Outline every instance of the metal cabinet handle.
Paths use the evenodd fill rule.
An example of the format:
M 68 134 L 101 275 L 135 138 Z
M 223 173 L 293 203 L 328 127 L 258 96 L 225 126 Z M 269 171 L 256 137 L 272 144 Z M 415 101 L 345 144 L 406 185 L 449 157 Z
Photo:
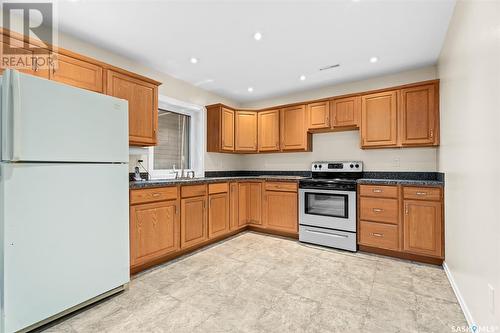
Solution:
M 372 236 L 377 237 L 384 237 L 384 234 L 382 233 L 371 233 Z
M 432 129 L 430 129 L 430 138 L 433 138 L 434 134 L 434 130 Z
M 373 212 L 374 212 L 378 213 L 383 211 L 383 209 L 377 208 L 373 208 Z
M 380 189 L 373 189 L 372 191 L 375 193 L 380 193 L 383 191 Z
M 416 192 L 416 195 L 423 196 L 427 195 L 427 192 Z
M 409 209 L 408 204 L 405 204 L 405 215 L 408 215 L 409 213 Z
M 152 195 L 153 197 L 157 197 L 161 196 L 161 193 L 153 193 Z

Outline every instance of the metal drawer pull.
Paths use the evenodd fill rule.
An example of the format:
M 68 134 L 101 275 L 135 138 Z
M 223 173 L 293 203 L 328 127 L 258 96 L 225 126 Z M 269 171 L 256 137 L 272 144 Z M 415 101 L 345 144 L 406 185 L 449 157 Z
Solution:
M 340 234 L 332 233 L 321 232 L 309 229 L 306 229 L 308 232 L 317 234 L 326 235 L 332 236 L 340 238 L 349 238 L 347 237 L 349 236 Z
M 375 193 L 380 193 L 383 191 L 380 189 L 373 189 L 372 191 Z
M 160 193 L 153 193 L 152 196 L 154 197 L 158 197 L 162 194 Z
M 373 208 L 373 211 L 377 213 L 384 211 L 382 210 L 384 209 L 377 208 Z
M 416 195 L 427 195 L 427 192 L 416 192 Z
M 384 237 L 384 234 L 382 233 L 371 233 L 372 236 L 377 237 Z

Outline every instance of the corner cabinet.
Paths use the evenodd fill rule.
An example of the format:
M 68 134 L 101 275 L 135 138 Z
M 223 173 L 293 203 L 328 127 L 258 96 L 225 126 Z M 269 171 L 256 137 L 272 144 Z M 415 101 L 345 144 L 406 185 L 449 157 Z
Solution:
M 157 85 L 113 70 L 107 70 L 107 85 L 106 94 L 127 100 L 129 111 L 129 145 L 144 146 L 156 145 L 157 141 L 158 113 L 158 89 Z
M 207 152 L 234 152 L 235 148 L 235 110 L 231 109 L 220 104 L 216 104 L 205 107 L 207 108 Z
M 235 124 L 234 128 L 235 136 L 235 151 L 240 152 L 257 152 L 258 145 L 257 144 L 257 113 L 253 111 L 235 111 Z

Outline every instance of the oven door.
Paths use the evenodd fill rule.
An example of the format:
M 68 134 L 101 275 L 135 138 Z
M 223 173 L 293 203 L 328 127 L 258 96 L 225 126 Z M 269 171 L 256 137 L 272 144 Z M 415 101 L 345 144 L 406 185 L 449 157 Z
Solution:
M 301 188 L 299 191 L 299 224 L 303 225 L 355 232 L 356 230 L 356 191 L 350 191 L 322 190 Z

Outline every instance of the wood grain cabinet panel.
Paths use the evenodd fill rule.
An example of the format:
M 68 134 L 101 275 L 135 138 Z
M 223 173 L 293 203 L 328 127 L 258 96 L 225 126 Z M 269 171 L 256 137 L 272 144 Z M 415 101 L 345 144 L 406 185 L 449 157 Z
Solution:
M 367 185 L 363 184 L 359 186 L 359 194 L 362 196 L 374 197 L 389 198 L 398 198 L 398 187 L 396 186 L 380 185 Z
M 222 107 L 221 130 L 221 150 L 226 151 L 235 151 L 235 111 L 224 107 Z
M 432 84 L 414 87 L 401 90 L 400 119 L 400 123 L 401 143 L 403 146 L 408 145 L 432 145 L 436 143 L 438 135 L 437 131 L 438 115 L 438 106 L 436 96 L 436 86 Z
M 307 124 L 306 109 L 305 105 L 298 105 L 296 106 L 288 107 L 281 109 L 280 124 L 281 146 L 281 150 L 286 151 L 311 151 L 311 135 L 307 131 Z
M 264 111 L 258 112 L 258 150 L 263 152 L 280 151 L 280 127 L 279 123 L 280 119 L 280 115 L 279 110 L 272 110 L 268 111 Z
M 258 147 L 257 146 L 257 113 L 252 111 L 251 112 L 243 111 L 236 111 L 235 116 L 235 150 L 241 152 L 256 152 Z
M 180 246 L 179 227 L 179 221 L 177 204 L 177 200 L 172 200 L 160 202 L 136 205 L 130 207 L 130 259 L 132 267 L 143 264 L 178 250 Z
M 207 220 L 206 196 L 199 196 L 201 197 L 196 197 L 181 199 L 181 248 L 184 249 L 201 243 L 208 239 Z
M 307 105 L 307 123 L 308 129 L 325 129 L 330 127 L 330 105 L 329 101 L 322 101 L 320 102 L 312 103 Z
M 399 218 L 398 199 L 375 198 L 361 197 L 359 201 L 359 209 L 360 219 L 363 220 L 381 222 L 394 224 L 398 224 Z
M 107 88 L 106 93 L 112 96 L 124 99 L 128 101 L 129 115 L 129 141 L 131 145 L 155 145 L 157 141 L 158 107 L 158 89 L 156 85 L 138 79 L 112 70 L 107 70 Z
M 245 183 L 241 182 L 243 183 L 238 183 L 238 221 L 237 226 L 240 227 L 247 225 L 249 218 L 249 197 L 250 193 L 249 189 L 250 187 L 250 183 Z
M 49 78 L 52 80 L 73 86 L 97 92 L 103 92 L 103 70 L 102 66 L 61 54 L 54 54 L 55 61 L 54 62 L 54 66 L 50 69 Z
M 379 93 L 364 95 L 361 98 L 361 144 L 363 148 L 397 146 L 397 91 L 388 91 Z
M 346 127 L 351 128 L 351 127 L 355 128 L 359 127 L 359 119 L 361 110 L 361 97 L 357 96 L 353 96 L 355 97 L 350 97 L 335 99 L 330 102 L 330 106 L 332 122 L 332 128 L 342 128 Z
M 399 226 L 372 222 L 362 221 L 360 222 L 359 239 L 359 243 L 363 245 L 385 249 L 394 250 L 396 251 L 399 250 L 398 233 L 398 227 Z
M 230 201 L 230 230 L 234 230 L 238 228 L 239 226 L 239 219 L 238 221 L 239 215 L 239 201 L 238 197 L 239 193 L 238 188 L 238 183 L 234 182 L 236 183 L 230 183 L 229 189 Z
M 217 194 L 213 194 L 209 196 L 209 207 L 208 230 L 208 238 L 214 238 L 226 234 L 230 229 L 230 210 L 229 193 L 219 193 Z
M 207 106 L 207 152 L 234 152 L 235 148 L 235 111 L 220 104 L 216 104 Z
M 239 211 L 238 218 L 238 225 L 243 226 L 247 224 L 254 224 L 258 225 L 262 224 L 262 182 L 243 182 L 239 183 L 238 192 L 238 207 Z
M 403 226 L 404 224 L 403 241 L 404 251 L 410 253 L 436 257 L 443 257 L 442 238 L 443 231 L 442 220 L 442 202 L 430 201 L 404 200 L 404 217 Z
M 276 191 L 265 191 L 264 197 L 263 220 L 263 225 L 267 228 L 285 232 L 298 233 L 298 210 L 297 206 L 298 200 L 296 192 Z
M 3 50 L 8 48 L 6 47 L 16 48 L 16 54 L 19 54 L 19 57 L 15 56 L 14 57 L 19 60 L 23 59 L 23 61 L 28 59 L 32 59 L 35 55 L 34 51 L 24 48 L 24 45 L 22 41 L 13 38 L 9 38 L 3 35 L 0 35 L 2 41 L 0 44 L 0 57 L 4 57 Z M 31 64 L 30 68 L 19 69 L 20 72 L 48 79 L 49 77 L 49 69 L 38 68 L 36 61 Z M 4 71 L 4 64 L 0 69 L 0 76 Z M 48 54 L 44 57 L 48 58 L 50 56 Z M 7 39 L 9 41 L 7 44 Z M 5 56 L 10 56 L 9 54 Z

